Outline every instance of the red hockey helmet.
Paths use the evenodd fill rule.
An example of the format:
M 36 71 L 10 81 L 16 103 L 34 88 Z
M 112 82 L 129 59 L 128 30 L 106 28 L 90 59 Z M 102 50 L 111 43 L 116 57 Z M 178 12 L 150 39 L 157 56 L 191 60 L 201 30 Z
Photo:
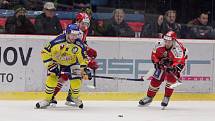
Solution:
M 90 21 L 89 17 L 86 13 L 80 12 L 82 13 L 78 13 L 76 16 L 76 22 L 80 22 L 79 23 L 83 21 L 83 22 L 90 23 Z
M 164 40 L 169 40 L 173 41 L 177 39 L 177 34 L 173 31 L 168 31 L 163 37 Z

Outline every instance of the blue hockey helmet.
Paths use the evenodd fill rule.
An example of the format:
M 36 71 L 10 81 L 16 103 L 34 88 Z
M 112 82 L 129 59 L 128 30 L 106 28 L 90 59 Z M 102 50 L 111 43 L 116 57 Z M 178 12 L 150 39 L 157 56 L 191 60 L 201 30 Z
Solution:
M 75 34 L 79 34 L 80 32 L 80 31 L 79 27 L 75 24 L 69 24 L 66 28 L 66 34 L 71 34 L 69 33 Z

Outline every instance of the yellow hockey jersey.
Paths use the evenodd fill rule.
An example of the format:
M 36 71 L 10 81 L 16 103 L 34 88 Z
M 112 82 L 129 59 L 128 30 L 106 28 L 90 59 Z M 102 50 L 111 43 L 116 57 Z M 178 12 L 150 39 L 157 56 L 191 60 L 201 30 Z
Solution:
M 64 66 L 68 66 L 76 64 L 80 64 L 82 68 L 83 67 L 86 67 L 87 64 L 83 57 L 82 53 L 82 49 L 78 46 L 72 43 L 68 43 L 65 38 L 59 37 L 57 37 L 57 38 L 47 43 L 47 45 L 45 46 L 41 52 L 42 59 L 44 63 L 47 68 L 54 63 L 56 63 Z

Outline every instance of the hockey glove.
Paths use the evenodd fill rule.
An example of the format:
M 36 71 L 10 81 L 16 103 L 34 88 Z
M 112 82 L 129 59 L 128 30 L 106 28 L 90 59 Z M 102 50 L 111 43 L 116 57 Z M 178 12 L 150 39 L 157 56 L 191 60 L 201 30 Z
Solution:
M 83 80 L 91 80 L 92 79 L 92 75 L 90 70 L 87 68 L 81 69 L 82 70 L 81 74 L 82 72 L 82 76 Z
M 163 65 L 168 66 L 170 66 L 172 64 L 172 60 L 171 60 L 168 58 L 162 58 L 160 63 Z
M 182 70 L 184 66 L 181 64 L 176 65 L 178 66 L 168 67 L 166 68 L 166 72 L 173 72 L 174 73 L 179 72 L 179 74 Z
M 87 48 L 87 53 L 88 57 L 93 58 L 93 59 L 97 57 L 97 51 L 91 48 Z
M 170 72 L 174 73 L 178 71 L 177 70 L 175 67 L 167 67 L 166 70 L 166 72 L 170 73 Z
M 87 75 L 89 80 L 93 79 L 92 78 L 92 75 L 90 70 L 87 68 L 84 69 L 84 70 L 86 74 Z
M 158 62 L 156 63 L 154 63 L 154 68 L 157 69 L 162 69 L 163 65 Z
M 88 63 L 88 67 L 93 70 L 95 70 L 99 68 L 99 66 L 96 61 L 97 60 L 91 59 L 90 59 Z
M 48 66 L 48 71 L 52 73 L 55 73 L 57 77 L 58 75 L 59 77 L 60 72 L 58 64 L 54 63 Z

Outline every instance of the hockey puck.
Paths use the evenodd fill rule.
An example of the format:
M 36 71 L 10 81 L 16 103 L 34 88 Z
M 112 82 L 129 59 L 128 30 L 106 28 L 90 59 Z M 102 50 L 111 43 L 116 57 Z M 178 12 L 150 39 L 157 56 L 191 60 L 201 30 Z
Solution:
M 121 114 L 119 115 L 117 116 L 119 117 L 123 117 L 123 115 Z

